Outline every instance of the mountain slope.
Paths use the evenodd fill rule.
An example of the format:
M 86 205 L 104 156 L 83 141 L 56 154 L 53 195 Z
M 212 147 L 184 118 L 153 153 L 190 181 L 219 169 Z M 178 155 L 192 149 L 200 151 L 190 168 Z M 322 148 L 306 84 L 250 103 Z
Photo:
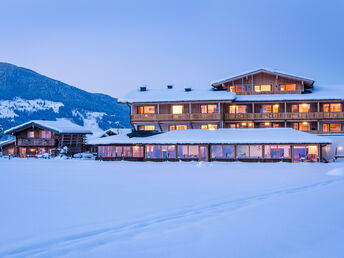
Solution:
M 130 126 L 128 106 L 119 105 L 116 99 L 104 94 L 98 94 L 90 93 L 72 86 L 39 74 L 31 70 L 6 63 L 0 63 L 0 125 L 5 129 L 31 119 L 48 119 L 67 118 L 78 124 L 92 126 L 96 129 L 98 126 L 103 129 L 119 126 L 126 127 Z

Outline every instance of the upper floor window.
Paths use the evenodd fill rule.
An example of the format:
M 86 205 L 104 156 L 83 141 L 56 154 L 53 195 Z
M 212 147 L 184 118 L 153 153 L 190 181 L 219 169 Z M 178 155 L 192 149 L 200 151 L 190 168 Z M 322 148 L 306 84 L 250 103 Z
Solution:
M 28 138 L 34 138 L 34 131 L 28 131 Z
M 310 123 L 308 122 L 302 122 L 298 123 L 293 123 L 293 128 L 296 130 L 309 131 L 310 129 Z
M 278 113 L 279 111 L 279 105 L 277 104 L 273 104 L 275 105 L 262 105 L 261 108 L 261 113 L 269 113 L 273 112 L 274 113 Z
M 240 122 L 242 123 L 231 124 L 230 123 L 229 128 L 253 128 L 253 122 Z
M 169 125 L 169 131 L 180 130 L 186 130 L 187 129 L 187 125 Z
M 296 84 L 281 84 L 280 87 L 280 91 L 295 91 L 296 89 Z
M 323 124 L 322 126 L 323 132 L 340 132 L 341 130 L 341 124 L 339 123 L 332 123 L 328 124 Z
M 231 105 L 229 108 L 229 113 L 247 113 L 247 105 Z
M 182 105 L 173 105 L 172 108 L 172 114 L 183 114 L 183 112 L 184 106 Z
M 293 104 L 291 107 L 291 112 L 295 113 L 298 112 L 310 112 L 310 104 Z
M 265 85 L 255 85 L 254 87 L 254 91 L 257 92 L 262 92 L 271 91 L 271 85 L 269 84 Z
M 235 85 L 233 86 L 229 86 L 229 91 L 232 92 L 245 92 L 245 86 L 243 85 Z
M 139 130 L 144 131 L 151 131 L 155 130 L 155 125 L 140 125 L 138 128 Z
M 338 103 L 334 103 L 336 104 L 324 104 L 323 107 L 323 112 L 342 112 L 342 105 Z
M 201 105 L 201 113 L 217 113 L 217 105 L 215 104 L 210 104 L 206 105 Z
M 206 125 L 201 125 L 201 129 L 205 129 L 214 130 L 218 128 L 217 124 L 204 124 Z
M 139 114 L 155 114 L 155 106 L 140 106 L 139 109 Z
M 41 138 L 44 139 L 50 139 L 51 137 L 51 131 L 47 131 L 43 130 L 42 132 L 41 130 Z

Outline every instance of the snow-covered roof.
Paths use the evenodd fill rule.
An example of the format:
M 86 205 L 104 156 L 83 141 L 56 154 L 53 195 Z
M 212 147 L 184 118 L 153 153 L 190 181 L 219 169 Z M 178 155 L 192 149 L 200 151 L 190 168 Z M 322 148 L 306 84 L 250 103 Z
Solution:
M 111 128 L 109 129 L 108 129 L 103 133 L 101 137 L 106 137 L 111 136 L 108 134 L 114 134 L 118 135 L 121 134 L 125 135 L 131 133 L 132 131 L 132 129 L 130 128 Z
M 92 131 L 89 130 L 83 127 L 73 123 L 68 120 L 64 119 L 61 119 L 56 121 L 36 120 L 32 120 L 9 129 L 4 132 L 6 134 L 11 134 L 13 133 L 29 127 L 32 126 L 36 126 L 45 129 L 53 131 L 56 133 L 61 134 L 92 134 Z
M 309 79 L 297 76 L 279 72 L 273 71 L 271 71 L 267 69 L 259 69 L 254 71 L 253 71 L 230 77 L 225 79 L 219 80 L 212 82 L 212 86 L 215 87 L 222 85 L 224 83 L 232 81 L 243 78 L 244 77 L 260 73 L 265 73 L 273 75 L 276 75 L 281 77 L 290 78 L 297 80 L 304 81 L 308 86 L 312 86 L 314 82 L 314 81 Z
M 132 91 L 124 97 L 117 100 L 121 103 L 129 103 L 166 102 L 172 102 L 195 101 L 224 101 L 233 100 L 235 97 L 235 93 L 224 91 L 215 91 L 211 89 L 191 89 L 191 91 L 187 91 L 183 88 L 178 88 L 174 87 L 171 89 L 165 88 L 159 89 L 151 89 L 149 88 L 145 91 L 141 91 L 139 89 Z
M 4 141 L 0 141 L 0 147 L 6 146 L 6 145 L 14 143 L 16 141 L 15 137 L 14 139 L 9 139 Z
M 256 128 L 254 129 L 219 129 L 215 130 L 197 129 L 179 130 L 163 133 L 148 137 L 142 137 L 130 138 L 125 135 L 117 135 L 93 140 L 88 143 L 94 145 L 123 144 L 329 144 L 333 142 L 325 137 L 307 133 L 289 128 Z
M 294 101 L 309 100 L 344 100 L 344 86 L 338 86 L 316 87 L 313 88 L 312 93 L 296 94 L 270 94 L 248 95 L 237 95 L 234 101 L 243 102 L 269 101 L 291 101 L 296 100 Z

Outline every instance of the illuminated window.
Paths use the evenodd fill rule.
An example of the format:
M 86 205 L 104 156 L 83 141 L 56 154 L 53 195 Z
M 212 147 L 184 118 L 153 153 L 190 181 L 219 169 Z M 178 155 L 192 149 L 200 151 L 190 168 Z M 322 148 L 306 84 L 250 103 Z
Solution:
M 253 122 L 240 122 L 242 123 L 238 123 L 236 124 L 236 128 L 253 128 Z
M 41 138 L 44 139 L 50 139 L 51 137 L 51 131 L 41 131 Z
M 331 124 L 323 124 L 322 127 L 323 132 L 340 132 L 341 130 L 341 124 L 339 123 L 335 123 Z
M 155 106 L 140 106 L 139 109 L 139 114 L 155 114 Z
M 217 129 L 218 125 L 217 127 L 217 124 L 208 124 L 206 125 L 201 125 L 201 129 L 206 129 L 213 130 Z
M 264 146 L 265 150 L 264 152 L 265 158 L 272 159 L 277 159 L 290 158 L 290 145 L 266 145 Z
M 173 105 L 172 108 L 172 114 L 183 114 L 183 105 Z
M 296 130 L 309 131 L 310 129 L 310 123 L 308 122 L 304 122 L 300 123 L 293 123 L 293 128 Z
M 337 103 L 333 104 L 324 104 L 323 107 L 323 112 L 342 112 L 342 105 Z
M 243 85 L 236 85 L 232 86 L 229 86 L 229 91 L 232 92 L 244 92 L 245 90 L 245 86 Z
M 34 138 L 34 131 L 28 131 L 28 138 Z
M 279 104 L 274 104 L 273 107 L 273 113 L 278 113 L 279 111 Z
M 271 113 L 272 109 L 272 106 L 270 105 L 262 105 L 261 109 L 261 113 Z
M 155 125 L 140 125 L 138 128 L 139 130 L 144 131 L 151 131 L 155 130 Z
M 281 84 L 280 86 L 280 90 L 283 91 L 295 91 L 296 89 L 296 84 Z
M 260 92 L 271 91 L 271 85 L 255 85 L 254 87 L 254 91 L 256 92 Z
M 314 145 L 300 145 L 296 146 L 293 146 L 294 154 L 293 159 L 294 157 L 294 161 L 300 162 L 301 161 L 316 162 L 318 158 L 318 146 Z
M 230 110 L 228 111 L 231 113 L 247 113 L 247 105 L 232 105 L 230 106 L 229 107 Z
M 262 146 L 260 145 L 237 145 L 237 158 L 251 158 L 255 159 L 258 158 L 262 158 Z
M 217 105 L 215 104 L 211 104 L 207 105 L 201 105 L 201 113 L 217 113 Z
M 279 128 L 280 127 L 278 123 L 273 123 L 273 128 Z
M 169 125 L 169 131 L 180 130 L 186 130 L 187 129 L 187 125 Z
M 236 128 L 236 124 L 229 124 L 229 128 Z
M 178 148 L 178 158 L 182 158 L 195 159 L 199 158 L 199 145 L 179 145 Z
M 235 157 L 235 150 L 234 145 L 212 145 L 211 148 L 211 158 L 214 159 L 234 159 Z
M 303 104 L 293 104 L 292 107 L 291 111 L 295 113 L 296 112 L 310 112 L 310 104 L 305 104 L 305 103 Z

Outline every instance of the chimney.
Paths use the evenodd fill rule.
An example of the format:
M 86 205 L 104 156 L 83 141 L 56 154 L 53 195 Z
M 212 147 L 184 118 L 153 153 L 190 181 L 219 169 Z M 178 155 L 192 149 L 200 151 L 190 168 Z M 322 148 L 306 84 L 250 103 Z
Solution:
M 173 85 L 167 85 L 167 89 L 173 89 Z
M 190 88 L 185 88 L 185 92 L 191 92 L 192 89 Z
M 140 91 L 143 92 L 147 90 L 147 86 L 143 85 L 145 86 L 140 86 Z

